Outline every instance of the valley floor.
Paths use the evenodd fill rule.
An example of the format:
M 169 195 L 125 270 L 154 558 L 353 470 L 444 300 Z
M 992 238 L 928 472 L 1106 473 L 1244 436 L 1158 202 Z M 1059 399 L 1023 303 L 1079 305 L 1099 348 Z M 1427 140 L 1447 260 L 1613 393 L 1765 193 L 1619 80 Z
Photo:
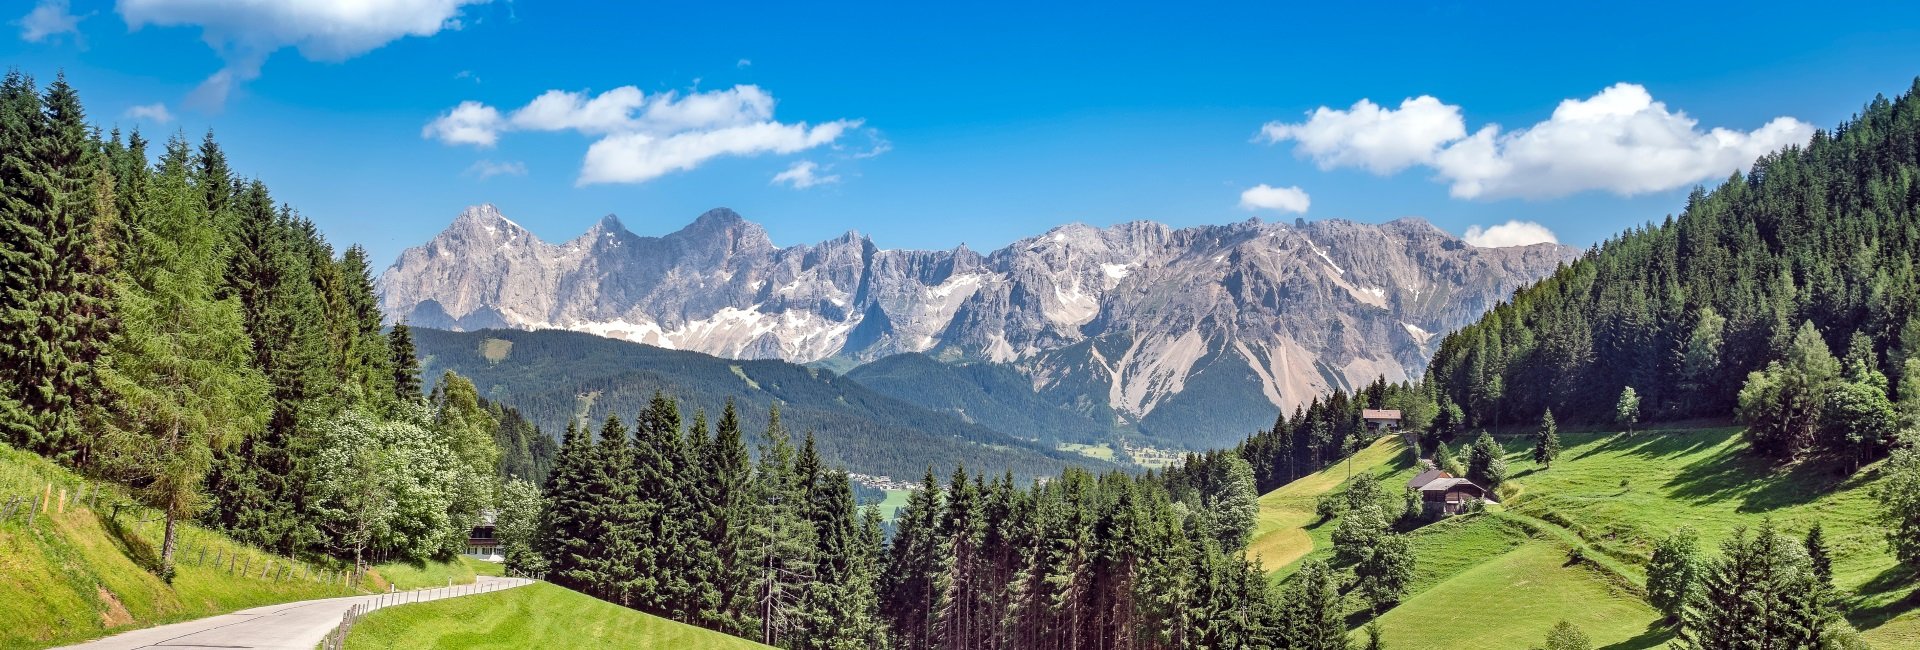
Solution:
M 1878 466 L 1853 469 L 1815 461 L 1781 469 L 1746 452 L 1737 428 L 1562 435 L 1566 450 L 1550 469 L 1541 469 L 1528 458 L 1529 440 L 1505 439 L 1515 490 L 1504 505 L 1487 512 L 1430 524 L 1414 532 L 1417 574 L 1405 601 L 1379 618 L 1389 646 L 1414 642 L 1433 648 L 1526 648 L 1539 644 L 1553 625 L 1564 619 L 1579 625 L 1600 648 L 1648 648 L 1662 645 L 1671 638 L 1643 597 L 1644 567 L 1654 543 L 1682 525 L 1696 528 L 1710 554 L 1740 526 L 1753 527 L 1770 517 L 1785 534 L 1800 536 L 1815 522 L 1822 524 L 1833 553 L 1836 584 L 1844 594 L 1848 620 L 1877 648 L 1920 647 L 1920 596 L 1912 573 L 1897 565 L 1876 522 L 1871 487 L 1878 477 Z M 1264 495 L 1255 539 L 1248 550 L 1280 581 L 1289 576 L 1303 558 L 1330 558 L 1330 534 L 1338 520 L 1317 522 L 1312 511 L 1317 495 L 1342 490 L 1348 474 L 1344 464 L 1307 477 Z M 1397 439 L 1384 439 L 1355 455 L 1353 472 L 1372 472 L 1396 490 L 1412 475 L 1412 459 Z M 1357 610 L 1351 622 L 1365 621 Z

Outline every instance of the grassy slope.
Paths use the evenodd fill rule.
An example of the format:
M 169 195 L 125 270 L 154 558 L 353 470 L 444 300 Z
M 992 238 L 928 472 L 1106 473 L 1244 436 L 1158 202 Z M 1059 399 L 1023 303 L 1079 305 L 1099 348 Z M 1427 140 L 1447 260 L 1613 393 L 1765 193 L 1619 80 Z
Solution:
M 311 581 L 280 582 L 233 576 L 220 569 L 195 564 L 194 557 L 184 557 L 173 585 L 164 584 L 143 566 L 157 556 L 158 538 L 151 512 L 125 512 L 117 519 L 69 503 L 64 513 L 49 512 L 30 526 L 17 514 L 0 525 L 0 647 L 37 647 L 79 641 L 132 629 L 279 602 L 344 595 L 346 589 L 334 584 Z M 73 494 L 85 481 L 40 457 L 0 445 L 0 499 L 29 492 L 40 493 L 48 482 Z M 257 568 L 271 557 L 194 526 L 187 526 L 184 536 L 196 549 L 203 545 L 228 558 L 238 551 Z
M 1736 528 L 1771 516 L 1785 533 L 1800 535 L 1816 520 L 1822 522 L 1835 554 L 1836 584 L 1849 594 L 1850 619 L 1876 647 L 1920 647 L 1920 601 L 1910 573 L 1896 567 L 1874 522 L 1869 487 L 1878 474 L 1873 466 L 1846 477 L 1828 465 L 1808 464 L 1782 471 L 1745 453 L 1736 428 L 1636 434 L 1569 434 L 1562 437 L 1567 450 L 1551 470 L 1541 471 L 1527 458 L 1527 440 L 1506 440 L 1519 491 L 1500 511 L 1428 525 L 1413 534 L 1419 569 L 1406 601 L 1380 619 L 1390 641 L 1418 639 L 1433 647 L 1523 648 L 1540 642 L 1551 625 L 1563 618 L 1577 622 L 1599 645 L 1626 648 L 1653 647 L 1667 638 L 1637 593 L 1652 544 L 1681 524 L 1697 527 L 1711 551 Z M 1302 557 L 1326 558 L 1333 523 L 1312 521 L 1313 497 L 1339 488 L 1346 475 L 1343 468 L 1304 479 L 1263 496 L 1260 526 L 1251 551 L 1283 580 Z M 1355 471 L 1372 471 L 1402 482 L 1410 471 L 1397 442 L 1383 442 L 1356 457 Z M 1567 564 L 1568 549 L 1582 547 L 1589 562 Z
M 404 606 L 375 612 L 356 626 L 348 639 L 348 648 L 468 649 L 569 648 L 671 648 L 752 649 L 766 646 L 627 609 L 545 583 L 493 593 Z
M 457 583 L 471 583 L 477 572 L 498 572 L 498 565 L 463 558 L 459 562 L 378 566 L 352 591 L 330 581 L 292 579 L 285 581 L 244 576 L 212 566 L 212 557 L 231 558 L 238 552 L 242 567 L 283 566 L 287 559 L 262 552 L 195 525 L 183 525 L 176 580 L 169 586 L 147 569 L 157 561 L 161 530 L 152 510 L 124 507 L 116 520 L 108 503 L 129 503 L 123 493 L 110 487 L 97 512 L 70 502 L 63 513 L 56 506 L 29 526 L 18 512 L 0 525 L 0 648 L 51 646 L 86 640 L 144 627 L 204 617 L 264 605 L 385 589 L 391 580 L 402 588 L 444 585 L 450 576 Z M 50 483 L 56 499 L 63 488 L 71 495 L 96 489 L 86 480 L 38 456 L 0 445 L 0 510 L 9 496 L 44 493 Z M 340 568 L 308 564 L 302 565 L 315 572 Z
M 1286 568 L 1315 549 L 1328 547 L 1332 526 L 1328 524 L 1316 525 L 1315 502 L 1318 497 L 1344 484 L 1348 478 L 1349 467 L 1345 463 L 1302 478 L 1261 496 L 1253 539 L 1249 544 L 1248 555 L 1270 570 Z M 1352 471 L 1372 472 L 1383 475 L 1400 473 L 1411 465 L 1402 441 L 1394 437 L 1379 439 L 1353 456 Z

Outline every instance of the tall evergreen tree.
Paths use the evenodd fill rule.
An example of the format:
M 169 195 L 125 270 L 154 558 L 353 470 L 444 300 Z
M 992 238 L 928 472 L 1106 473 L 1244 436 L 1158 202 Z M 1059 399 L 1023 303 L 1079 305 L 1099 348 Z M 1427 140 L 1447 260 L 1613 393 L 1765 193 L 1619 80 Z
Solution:
M 120 296 L 125 325 L 100 371 L 117 404 L 105 421 L 109 429 L 100 469 L 138 487 L 142 501 L 164 513 L 166 524 L 160 552 L 160 575 L 171 580 L 180 519 L 196 516 L 204 505 L 202 486 L 215 452 L 265 422 L 268 387 L 264 377 L 250 366 L 249 345 L 236 300 L 216 300 L 219 233 L 189 185 L 183 162 L 186 143 L 176 140 L 168 144 L 177 153 L 161 171 L 156 185 L 136 207 L 144 213 L 129 243 L 143 263 L 122 275 Z
M 1534 445 L 1532 453 L 1533 460 L 1544 469 L 1550 468 L 1552 462 L 1560 454 L 1560 442 L 1555 421 L 1551 409 L 1543 413 L 1541 424 L 1534 437 Z
M 409 327 L 404 322 L 394 323 L 388 335 L 390 346 L 389 356 L 393 370 L 392 383 L 396 398 L 402 402 L 412 402 L 420 399 L 421 393 L 419 362 Z

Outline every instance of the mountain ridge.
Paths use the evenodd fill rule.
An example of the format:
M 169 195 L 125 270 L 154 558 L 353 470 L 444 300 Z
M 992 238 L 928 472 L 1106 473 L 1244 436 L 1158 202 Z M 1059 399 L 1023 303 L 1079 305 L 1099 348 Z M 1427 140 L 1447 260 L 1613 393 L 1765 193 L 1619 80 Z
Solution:
M 1510 248 L 1476 248 L 1416 217 L 1372 225 L 1338 219 L 1284 224 L 1253 220 L 1177 228 L 1146 220 L 1101 227 L 1068 223 L 983 254 L 963 245 L 944 251 L 881 248 L 855 230 L 816 244 L 777 247 L 763 228 L 727 208 L 710 209 L 679 230 L 658 237 L 635 235 L 610 214 L 578 237 L 558 244 L 544 242 L 488 205 L 470 207 L 428 243 L 406 250 L 380 279 L 382 306 L 392 319 L 440 329 L 562 329 L 738 359 L 774 358 L 844 370 L 898 353 L 921 353 L 942 361 L 1006 363 L 1031 380 L 1033 390 L 1113 427 L 1142 427 L 1148 436 L 1190 447 L 1227 442 L 1332 388 L 1349 387 L 1382 376 L 1395 381 L 1417 376 L 1430 354 L 1432 333 L 1449 331 L 1578 254 L 1576 249 L 1549 244 Z M 1219 395 L 1182 395 L 1188 385 L 1206 385 Z M 1227 398 L 1253 400 L 1221 412 Z M 1203 420 L 1175 424 L 1175 415 Z

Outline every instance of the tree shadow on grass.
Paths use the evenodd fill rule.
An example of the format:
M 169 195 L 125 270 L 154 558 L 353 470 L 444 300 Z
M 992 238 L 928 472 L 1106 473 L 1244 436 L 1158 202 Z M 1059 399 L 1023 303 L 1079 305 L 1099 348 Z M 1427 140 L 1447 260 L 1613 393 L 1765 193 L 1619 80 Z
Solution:
M 1730 447 L 1705 460 L 1687 466 L 1666 484 L 1673 497 L 1699 503 L 1715 503 L 1738 499 L 1737 512 L 1760 513 L 1810 503 L 1824 495 L 1862 485 L 1870 478 L 1867 473 L 1853 473 L 1844 461 L 1816 457 L 1783 468 L 1772 460 L 1752 453 L 1742 447 Z
M 1672 430 L 1642 431 L 1631 434 L 1617 434 L 1608 438 L 1601 444 L 1589 447 L 1573 458 L 1578 461 L 1603 453 L 1621 453 L 1651 458 L 1678 457 L 1694 454 L 1723 442 L 1730 433 L 1727 429 L 1695 431 Z
M 1650 648 L 1660 647 L 1672 640 L 1674 636 L 1671 630 L 1660 622 L 1657 621 L 1649 624 L 1642 633 L 1632 638 L 1602 647 L 1601 650 L 1640 650 Z
M 1920 605 L 1920 590 L 1914 590 L 1901 598 L 1875 605 L 1865 606 L 1856 605 L 1849 607 L 1845 617 L 1856 630 L 1865 631 L 1878 627 L 1899 616 L 1910 612 Z M 1899 591 L 1911 587 L 1916 576 L 1915 571 L 1909 567 L 1898 565 L 1888 569 L 1858 588 L 1856 602 L 1862 597 Z
M 122 553 L 137 565 L 149 571 L 157 573 L 161 565 L 159 551 L 150 543 L 126 525 L 124 521 L 107 513 L 95 511 L 95 516 L 103 529 Z

